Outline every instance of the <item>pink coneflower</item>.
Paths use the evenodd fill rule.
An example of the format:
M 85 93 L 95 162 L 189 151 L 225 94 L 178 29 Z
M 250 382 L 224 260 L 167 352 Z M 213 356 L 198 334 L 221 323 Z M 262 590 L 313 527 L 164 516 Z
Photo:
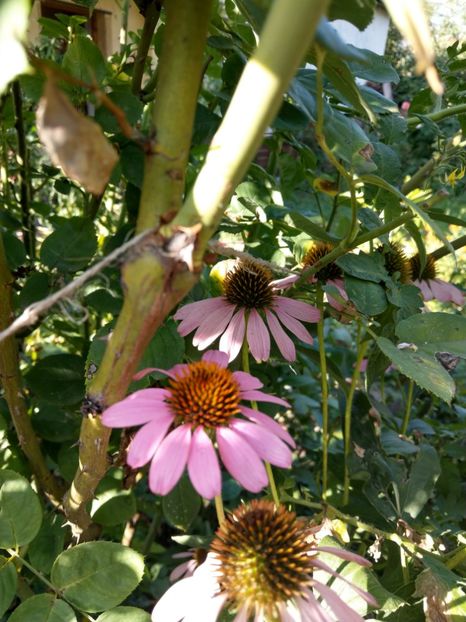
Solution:
M 188 578 L 182 580 L 170 588 L 155 606 L 152 615 L 152 622 L 171 622 L 190 621 L 215 622 L 223 609 L 235 616 L 232 622 L 271 622 L 332 622 L 336 619 L 347 622 L 363 622 L 362 618 L 341 599 L 329 586 L 314 578 L 314 570 L 322 570 L 350 585 L 354 592 L 375 608 L 379 606 L 372 596 L 351 583 L 319 558 L 319 553 L 330 553 L 342 559 L 366 566 L 371 565 L 365 559 L 351 552 L 337 548 L 316 545 L 315 531 L 293 513 L 268 501 L 256 500 L 241 506 L 227 517 L 218 530 L 205 562 Z M 317 597 L 325 601 L 325 606 Z
M 412 271 L 414 284 L 420 289 L 423 297 L 426 301 L 434 299 L 444 302 L 452 302 L 460 306 L 464 306 L 464 296 L 460 289 L 451 283 L 436 278 L 437 272 L 435 262 L 435 258 L 430 255 L 426 257 L 426 264 L 422 273 L 420 273 L 420 262 L 419 255 L 414 255 L 410 260 Z
M 283 468 L 290 468 L 292 460 L 291 448 L 296 444 L 285 429 L 270 417 L 257 410 L 241 404 L 241 400 L 270 402 L 284 406 L 290 406 L 285 400 L 258 390 L 264 385 L 249 373 L 239 371 L 233 372 L 227 369 L 228 357 L 225 352 L 209 351 L 204 354 L 201 361 L 188 364 L 180 364 L 167 371 L 159 370 L 169 377 L 168 388 L 149 388 L 138 391 L 106 409 L 102 416 L 103 424 L 109 427 L 129 427 L 143 425 L 129 445 L 126 462 L 133 468 L 139 468 L 151 461 L 149 473 L 149 487 L 156 494 L 165 495 L 176 485 L 187 466 L 189 476 L 194 487 L 204 498 L 211 499 L 221 493 L 221 473 L 214 442 L 218 449 L 222 462 L 234 478 L 247 490 L 257 493 L 266 486 L 268 480 L 263 460 Z M 155 371 L 151 368 L 143 372 Z
M 246 335 L 250 351 L 257 362 L 268 360 L 270 356 L 270 332 L 285 360 L 290 361 L 296 360 L 296 351 L 292 340 L 285 330 L 283 326 L 305 343 L 312 344 L 312 337 L 301 322 L 317 322 L 319 318 L 319 311 L 309 304 L 280 295 L 275 292 L 282 287 L 282 281 L 273 281 L 271 272 L 261 264 L 252 260 L 240 260 L 226 275 L 222 284 L 224 295 L 188 304 L 180 308 L 174 316 L 176 320 L 181 320 L 178 330 L 183 337 L 196 329 L 192 344 L 200 350 L 204 349 L 220 337 L 219 349 L 228 353 L 230 362 L 238 355 Z
M 169 578 L 172 583 L 182 578 L 186 578 L 192 576 L 197 568 L 206 561 L 207 553 L 207 549 L 203 548 L 195 548 L 185 552 L 175 553 L 173 556 L 174 559 L 183 559 L 184 561 L 173 569 Z

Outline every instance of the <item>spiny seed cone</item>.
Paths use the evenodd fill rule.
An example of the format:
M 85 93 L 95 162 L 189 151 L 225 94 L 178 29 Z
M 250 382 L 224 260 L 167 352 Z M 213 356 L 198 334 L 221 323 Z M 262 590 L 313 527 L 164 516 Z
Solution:
M 435 260 L 430 254 L 426 258 L 426 264 L 421 275 L 421 264 L 419 254 L 417 254 L 410 258 L 410 263 L 412 274 L 412 279 L 417 280 L 421 279 L 424 280 L 431 279 L 435 279 L 437 271 L 435 264 Z
M 272 273 L 264 266 L 252 260 L 241 260 L 241 262 L 226 274 L 223 284 L 224 295 L 230 303 L 242 307 L 260 309 L 269 307 L 273 299 L 273 291 L 270 285 L 273 277 Z
M 314 265 L 322 258 L 330 253 L 335 248 L 331 244 L 319 241 L 314 243 L 307 252 L 303 260 L 303 268 L 305 269 Z M 319 281 L 324 282 L 342 277 L 342 272 L 336 264 L 332 262 L 317 272 L 315 276 Z
M 215 363 L 204 361 L 188 364 L 187 370 L 174 379 L 170 379 L 169 384 L 171 395 L 167 401 L 172 411 L 180 422 L 204 426 L 212 428 L 227 424 L 230 418 L 239 413 L 239 405 L 240 397 L 238 384 L 229 370 L 220 367 Z
M 377 250 L 377 251 L 384 254 L 385 267 L 390 277 L 396 273 L 399 273 L 399 278 L 401 283 L 408 283 L 412 278 L 412 269 L 410 261 L 407 257 L 399 243 L 394 242 L 390 242 L 387 250 L 381 245 Z
M 308 540 L 313 534 L 302 521 L 297 520 L 295 513 L 287 511 L 282 505 L 278 509 L 271 501 L 255 500 L 248 504 L 241 506 L 228 516 L 219 529 L 211 546 L 219 561 L 219 582 L 222 590 L 234 607 L 239 608 L 247 603 L 252 607 L 265 612 L 267 619 L 278 620 L 278 604 L 302 594 L 305 587 L 310 585 L 313 566 L 309 551 L 311 547 Z

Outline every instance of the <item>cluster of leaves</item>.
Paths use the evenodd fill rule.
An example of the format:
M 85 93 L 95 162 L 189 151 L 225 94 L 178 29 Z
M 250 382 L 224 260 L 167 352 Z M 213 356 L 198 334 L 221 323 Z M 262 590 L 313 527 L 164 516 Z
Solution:
M 415 95 L 409 120 L 400 115 L 397 104 L 355 79 L 397 83 L 397 73 L 386 59 L 343 42 L 327 21 L 321 21 L 313 48 L 290 84 L 261 151 L 234 192 L 215 239 L 288 270 L 299 264 L 310 240 L 338 245 L 349 231 L 356 206 L 358 236 L 337 261 L 356 314 L 350 323 L 342 323 L 328 308 L 325 323 L 325 348 L 330 382 L 329 477 L 326 506 L 317 510 L 312 502 L 321 499 L 322 429 L 321 369 L 318 347 L 297 343 L 298 361 L 286 365 L 275 351 L 271 361 L 251 369 L 271 391 L 293 404 L 286 422 L 299 447 L 291 471 L 276 473 L 281 499 L 317 522 L 327 517 L 340 544 L 353 541 L 376 562 L 372 571 L 349 563 L 339 572 L 373 594 L 381 605 L 376 619 L 403 622 L 435 618 L 459 621 L 465 615 L 464 576 L 465 459 L 466 375 L 461 357 L 466 357 L 466 320 L 449 306 L 424 314 L 418 289 L 387 272 L 382 253 L 374 252 L 373 241 L 399 240 L 425 261 L 427 249 L 444 244 L 465 221 L 456 208 L 464 195 L 464 179 L 451 190 L 452 198 L 438 200 L 447 175 L 460 168 L 465 114 L 453 122 L 436 119 L 430 92 L 426 88 Z M 0 229 L 9 272 L 13 275 L 14 314 L 56 292 L 126 241 L 134 232 L 144 180 L 145 147 L 151 140 L 150 116 L 156 92 L 153 76 L 163 41 L 165 16 L 163 11 L 146 64 L 146 79 L 141 90 L 132 85 L 133 62 L 142 34 L 130 33 L 127 44 L 108 61 L 90 39 L 80 18 L 41 19 L 43 40 L 34 54 L 43 63 L 33 75 L 22 75 L 2 96 Z M 60 510 L 42 504 L 29 482 L 33 476 L 14 430 L 5 379 L 5 397 L 0 399 L 0 568 L 0 618 L 14 622 L 76 621 L 76 615 L 100 613 L 97 622 L 147 622 L 152 603 L 167 590 L 174 552 L 208 544 L 216 528 L 215 509 L 201 500 L 186 478 L 164 499 L 148 492 L 147 478 L 123 465 L 128 434 L 111 436 L 112 463 L 88 509 L 99 538 L 76 545 Z M 66 298 L 19 335 L 20 365 L 30 419 L 49 468 L 68 490 L 78 469 L 81 415 L 93 410 L 86 400 L 86 388 L 95 376 L 124 301 L 119 267 L 112 262 L 70 298 Z M 207 60 L 197 105 L 186 179 L 186 195 L 191 189 L 257 40 L 270 2 L 256 0 L 227 0 L 215 4 L 205 54 Z M 102 186 L 94 195 L 89 181 L 74 174 L 72 153 L 58 154 L 53 165 L 39 140 L 35 113 L 50 71 L 73 112 L 88 112 L 111 144 L 117 160 L 108 181 L 97 163 L 89 175 Z M 147 346 L 138 368 L 164 368 L 201 357 L 168 316 Z M 446 86 L 445 105 L 458 105 L 464 92 L 464 46 L 451 46 L 442 74 Z M 362 30 L 373 18 L 374 2 L 333 0 L 328 18 L 345 18 Z M 344 447 L 342 414 L 349 403 L 351 416 L 350 501 L 343 507 Z M 222 496 L 227 509 L 251 497 L 232 478 L 224 477 Z M 351 396 L 347 379 L 353 377 L 356 353 L 363 342 L 368 352 L 367 372 Z M 209 276 L 209 265 L 222 257 L 209 255 L 191 301 L 217 294 Z M 323 142 L 354 182 L 354 198 L 339 172 L 329 163 L 315 129 L 323 112 Z M 406 197 L 405 176 L 432 157 L 435 164 Z M 405 144 L 423 151 L 411 169 L 406 162 Z M 111 105 L 103 105 L 102 92 L 136 131 L 132 137 Z M 332 585 L 347 602 L 354 596 L 341 581 Z M 298 295 L 314 303 L 315 287 L 303 285 Z M 75 137 L 73 152 L 92 130 L 86 124 Z M 131 383 L 129 393 L 150 383 L 148 378 Z M 316 68 L 323 54 L 323 94 Z M 361 615 L 369 614 L 366 604 L 354 603 Z M 420 146 L 423 128 L 431 133 Z M 49 110 L 52 119 L 64 111 Z M 450 364 L 438 356 L 448 352 Z

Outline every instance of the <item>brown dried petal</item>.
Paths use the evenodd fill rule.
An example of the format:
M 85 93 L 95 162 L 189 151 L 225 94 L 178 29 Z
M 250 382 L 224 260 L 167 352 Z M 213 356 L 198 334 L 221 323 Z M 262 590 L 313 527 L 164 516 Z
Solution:
M 88 191 L 96 195 L 103 193 L 112 171 L 118 159 L 118 155 L 115 149 L 104 135 L 99 125 L 76 110 L 65 95 L 56 85 L 53 80 L 48 79 L 36 113 L 37 128 L 40 139 L 46 148 L 53 163 L 61 167 L 69 178 L 79 183 Z

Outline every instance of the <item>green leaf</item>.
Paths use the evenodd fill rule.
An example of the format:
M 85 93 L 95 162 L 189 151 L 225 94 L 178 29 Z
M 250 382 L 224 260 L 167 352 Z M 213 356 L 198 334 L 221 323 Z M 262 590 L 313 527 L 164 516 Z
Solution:
M 321 227 L 308 218 L 295 211 L 291 211 L 286 214 L 285 219 L 288 224 L 290 224 L 300 231 L 309 235 L 312 239 L 319 240 L 336 244 L 339 240 L 330 234 Z
M 82 610 L 93 613 L 109 609 L 118 605 L 135 589 L 142 577 L 144 570 L 144 561 L 141 555 L 128 547 L 112 542 L 101 541 L 81 544 L 65 551 L 57 558 L 52 568 L 51 579 L 54 586 L 62 592 L 64 597 L 72 604 Z
M 93 222 L 87 219 L 78 217 L 74 217 L 68 219 L 57 227 L 55 231 L 43 241 L 40 251 L 40 258 L 42 262 L 50 268 L 62 271 L 74 272 L 87 266 L 97 249 L 97 239 Z
M 29 65 L 25 49 L 21 41 L 25 41 L 30 10 L 30 4 L 29 0 L 3 0 L 0 3 L 0 57 L 2 61 L 0 64 L 0 95 L 4 92 L 9 82 L 29 69 Z
M 144 154 L 142 150 L 138 145 L 129 142 L 120 148 L 120 160 L 122 172 L 129 182 L 138 188 L 142 187 L 144 172 Z
M 444 242 L 445 246 L 454 254 L 454 250 L 449 241 L 447 240 L 439 226 L 430 218 L 430 216 L 415 203 L 409 199 L 399 190 L 383 179 L 373 174 L 365 174 L 360 176 L 362 181 L 382 188 L 388 191 L 398 198 L 404 203 L 428 226 L 435 232 L 438 238 Z
M 31 304 L 40 300 L 48 296 L 51 290 L 49 276 L 41 272 L 33 272 L 27 279 L 20 293 L 18 301 L 21 308 L 25 308 Z
M 379 253 L 370 255 L 359 253 L 358 255 L 354 254 L 347 254 L 337 259 L 335 263 L 347 274 L 356 278 L 377 283 L 381 282 L 388 278 L 388 274 L 385 268 L 383 255 Z
M 50 515 L 45 518 L 38 534 L 30 544 L 27 553 L 30 561 L 34 568 L 48 575 L 57 556 L 62 552 L 64 547 L 65 531 L 63 526 L 64 520 L 58 515 Z
M 143 105 L 139 98 L 131 92 L 130 85 L 123 87 L 114 87 L 112 91 L 108 94 L 109 99 L 115 104 L 122 109 L 129 124 L 135 126 L 139 121 L 143 111 Z M 104 106 L 100 106 L 96 112 L 95 116 L 95 120 L 101 125 L 105 132 L 114 133 L 119 133 L 121 129 L 114 115 Z
M 455 384 L 452 378 L 440 363 L 436 359 L 421 351 L 404 350 L 400 350 L 390 341 L 383 337 L 377 337 L 377 344 L 381 350 L 391 361 L 394 366 L 403 374 L 414 381 L 421 387 L 439 397 L 448 403 L 450 403 L 455 393 Z M 418 320 L 418 316 L 412 319 Z
M 376 4 L 376 0 L 359 0 L 355 1 L 341 0 L 333 0 L 330 6 L 328 16 L 331 21 L 339 19 L 347 21 L 353 24 L 360 30 L 364 30 L 372 21 L 374 17 L 374 13 Z
M 328 51 L 333 53 L 343 59 L 357 61 L 361 63 L 366 62 L 364 54 L 365 50 L 361 50 L 354 46 L 346 43 L 341 37 L 336 29 L 330 24 L 326 18 L 322 18 L 319 23 L 315 35 L 315 39 L 317 43 Z
M 351 276 L 345 275 L 345 290 L 349 298 L 355 305 L 358 311 L 368 316 L 374 316 L 383 313 L 387 307 L 387 300 L 384 289 L 381 285 L 370 281 L 358 279 Z
M 9 618 L 9 622 L 76 622 L 76 617 L 72 609 L 65 601 L 58 599 L 53 595 L 49 594 L 40 594 L 30 597 L 18 607 Z
M 11 271 L 26 263 L 27 257 L 23 242 L 11 233 L 7 231 L 2 233 L 3 241 L 8 265 Z
M 466 318 L 459 315 L 455 315 L 447 313 L 435 313 L 433 312 L 406 319 L 398 323 L 396 327 L 396 333 L 400 340 L 406 342 L 413 343 L 426 352 L 433 354 L 440 352 L 447 352 L 453 355 L 460 356 L 466 358 Z
M 112 488 L 98 493 L 92 503 L 91 512 L 91 516 L 96 523 L 106 526 L 113 526 L 127 522 L 136 512 L 137 508 L 136 503 L 136 499 L 132 491 Z
M 349 63 L 349 67 L 354 75 L 369 81 L 381 83 L 390 82 L 398 84 L 400 79 L 398 73 L 391 64 L 387 61 L 385 57 L 375 53 L 367 49 L 358 49 L 359 54 L 363 57 L 363 61 L 353 60 Z M 349 45 L 350 48 L 354 47 Z
M 38 399 L 54 404 L 61 405 L 74 405 L 81 401 L 84 396 L 84 365 L 80 356 L 68 354 L 56 354 L 40 359 L 25 376 L 26 383 Z
M 56 405 L 48 404 L 40 404 L 38 408 L 33 410 L 31 420 L 34 430 L 39 437 L 52 442 L 59 443 L 65 441 L 74 441 L 78 439 L 80 427 L 82 422 L 82 414 L 69 410 L 65 410 Z
M 408 480 L 400 492 L 400 501 L 401 511 L 413 519 L 417 517 L 429 499 L 433 491 L 436 482 L 440 474 L 441 470 L 439 458 L 437 452 L 432 446 L 421 443 L 417 457 L 411 469 Z
M 165 518 L 170 524 L 180 530 L 187 531 L 189 527 L 198 514 L 201 506 L 201 497 L 194 489 L 188 477 L 185 474 L 180 480 L 176 487 L 167 495 L 162 498 L 162 507 Z
M 88 37 L 81 35 L 76 35 L 63 56 L 62 66 L 64 70 L 76 78 L 89 84 L 102 82 L 106 75 L 106 62 L 100 50 L 94 42 Z
M 10 559 L 0 556 L 0 618 L 2 617 L 9 607 L 15 596 L 17 584 L 17 572 L 15 566 Z
M 334 578 L 322 569 L 314 571 L 315 579 L 331 586 L 332 591 L 337 595 L 349 606 L 361 616 L 365 616 L 372 608 L 350 587 L 346 581 L 369 593 L 376 599 L 384 613 L 389 613 L 394 611 L 404 604 L 404 600 L 384 588 L 372 570 L 357 563 L 345 561 L 335 555 L 323 552 L 318 554 L 318 559 L 323 561 L 346 580 L 344 581 L 338 577 Z M 323 546 L 329 546 L 337 549 L 344 550 L 336 538 L 326 537 L 319 543 Z
M 42 520 L 42 512 L 39 500 L 29 483 L 25 478 L 11 470 L 0 470 L 0 548 L 15 548 L 30 543 L 36 536 L 39 531 Z
M 179 334 L 177 330 L 176 324 L 173 320 L 168 319 L 165 324 L 160 327 L 153 338 L 150 342 L 145 351 L 138 369 L 143 369 L 147 367 L 157 367 L 163 369 L 168 369 L 178 363 L 183 358 L 185 350 L 185 341 Z
M 150 614 L 139 608 L 122 606 L 105 612 L 97 618 L 96 622 L 150 622 L 151 619 Z

